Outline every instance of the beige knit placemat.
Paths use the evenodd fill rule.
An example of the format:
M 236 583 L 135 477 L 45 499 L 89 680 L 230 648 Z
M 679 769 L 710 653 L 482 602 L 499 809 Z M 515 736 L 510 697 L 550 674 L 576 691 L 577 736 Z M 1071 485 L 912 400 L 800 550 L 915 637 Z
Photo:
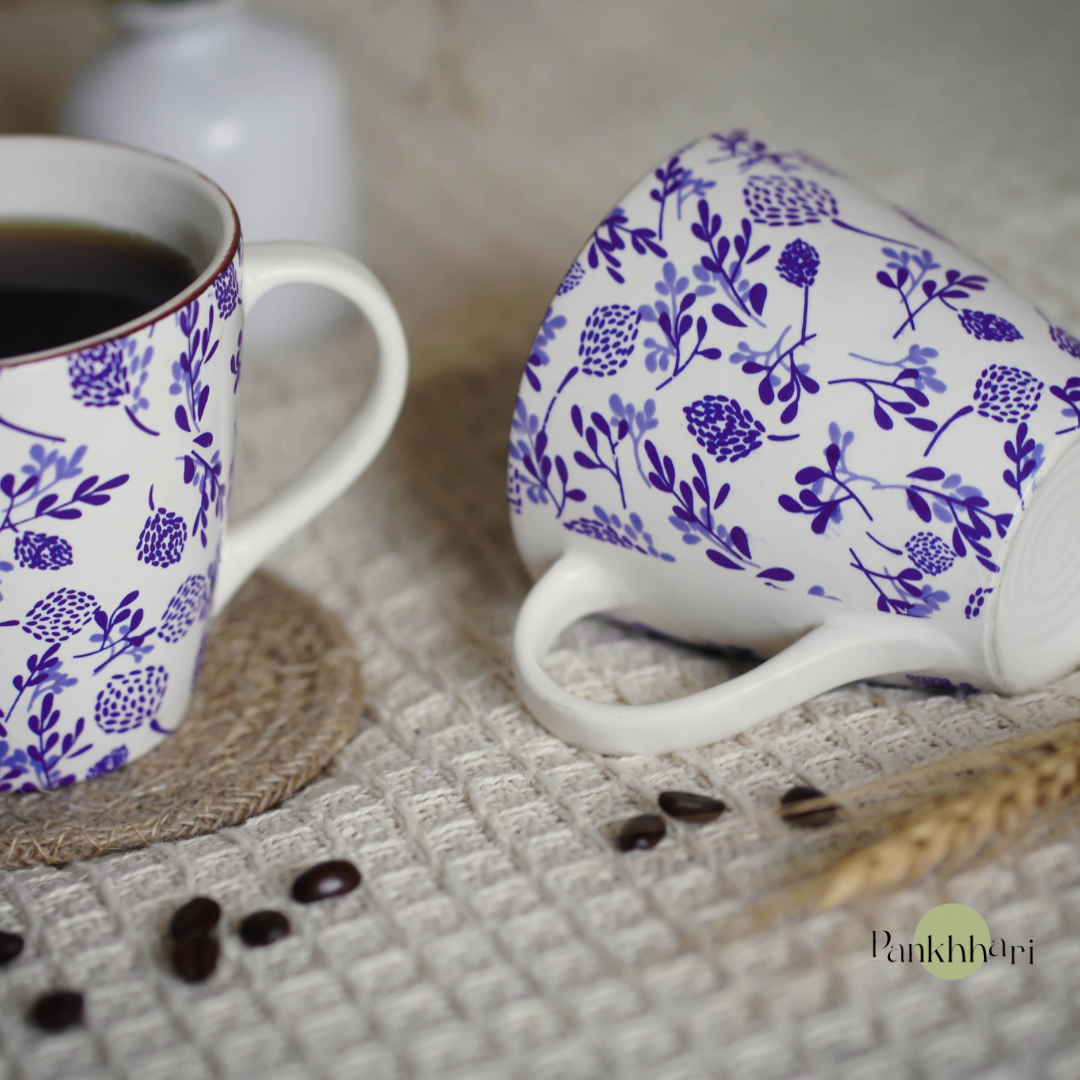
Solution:
M 114 851 L 213 832 L 273 807 L 315 777 L 358 730 L 363 700 L 358 659 L 340 622 L 312 600 L 268 574 L 259 573 L 242 590 L 213 628 L 200 681 L 190 710 L 179 730 L 150 754 L 106 776 L 55 791 L 0 796 L 0 868 L 14 869 L 43 864 L 60 865 Z

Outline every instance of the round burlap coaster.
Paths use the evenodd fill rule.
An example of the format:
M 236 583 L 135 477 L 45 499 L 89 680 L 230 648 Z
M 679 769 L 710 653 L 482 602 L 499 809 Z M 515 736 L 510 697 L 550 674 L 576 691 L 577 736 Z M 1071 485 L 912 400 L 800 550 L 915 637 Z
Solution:
M 358 659 L 340 623 L 310 599 L 268 574 L 259 573 L 249 581 L 214 625 L 193 705 L 178 730 L 150 754 L 108 775 L 51 792 L 0 795 L 0 867 L 11 869 L 43 864 L 57 865 L 117 850 L 207 833 L 273 807 L 313 778 L 358 730 L 363 703 Z

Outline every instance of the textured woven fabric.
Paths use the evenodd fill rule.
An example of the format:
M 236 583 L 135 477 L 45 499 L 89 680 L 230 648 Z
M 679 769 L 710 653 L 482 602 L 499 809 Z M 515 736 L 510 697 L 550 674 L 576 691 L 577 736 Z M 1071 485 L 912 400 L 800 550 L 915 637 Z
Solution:
M 276 810 L 216 834 L 70 866 L 0 875 L 0 925 L 27 932 L 27 952 L 0 976 L 0 1077 L 544 1078 L 648 1076 L 652 1080 L 823 1078 L 1074 1078 L 1080 1074 L 1080 841 L 1071 835 L 961 876 L 943 894 L 976 907 L 997 936 L 1038 943 L 1034 967 L 991 964 L 964 982 L 939 982 L 917 965 L 871 964 L 869 926 L 890 927 L 909 940 L 918 918 L 943 895 L 929 887 L 723 945 L 683 947 L 681 935 L 745 905 L 756 871 L 791 853 L 792 837 L 769 825 L 767 812 L 794 781 L 833 791 L 959 749 L 1076 716 L 1080 677 L 1019 699 L 945 697 L 860 685 L 834 691 L 728 742 L 665 757 L 600 758 L 562 745 L 527 717 L 513 690 L 508 657 L 509 630 L 528 583 L 511 546 L 503 495 L 505 443 L 518 374 L 543 309 L 589 228 L 647 164 L 704 130 L 745 125 L 819 154 L 966 244 L 1075 333 L 1080 325 L 1080 199 L 1076 191 L 1076 5 L 984 3 L 675 3 L 373 3 L 273 0 L 324 33 L 346 65 L 367 149 L 371 259 L 402 307 L 418 373 L 401 425 L 384 455 L 350 494 L 278 554 L 272 565 L 341 616 L 364 659 L 365 727 L 321 779 Z M 302 353 L 246 362 L 236 510 L 260 500 L 306 459 L 362 391 L 359 334 Z M 730 675 L 726 662 L 593 620 L 570 631 L 549 658 L 557 677 L 576 692 L 604 700 L 661 701 Z M 55 8 L 30 4 L 0 22 L 0 86 L 11 88 L 0 122 L 26 126 L 47 115 L 48 83 L 106 36 L 98 17 L 85 12 L 65 32 Z M 207 986 L 186 987 L 164 969 L 160 939 L 174 905 L 198 890 L 224 904 L 223 966 Z M 651 808 L 666 787 L 713 791 L 734 809 L 711 826 L 678 828 L 655 850 L 618 856 L 611 838 L 625 816 Z M 301 910 L 286 898 L 293 874 L 327 855 L 355 859 L 365 883 L 348 897 Z M 51 1039 L 31 1032 L 22 1016 L 36 992 L 61 983 L 87 990 L 87 1028 Z M 231 928 L 258 907 L 287 909 L 295 935 L 266 950 L 245 950 Z

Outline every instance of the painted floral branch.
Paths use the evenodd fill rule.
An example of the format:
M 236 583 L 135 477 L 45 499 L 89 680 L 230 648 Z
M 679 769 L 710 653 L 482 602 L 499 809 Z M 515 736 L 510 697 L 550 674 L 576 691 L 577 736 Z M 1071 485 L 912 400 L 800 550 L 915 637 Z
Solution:
M 131 606 L 140 594 L 136 589 L 124 597 L 109 616 L 99 607 L 94 615 L 94 622 L 102 632 L 91 635 L 89 640 L 98 647 L 82 654 L 75 654 L 77 659 L 108 653 L 104 661 L 93 670 L 95 675 L 99 673 L 114 660 L 130 651 L 137 663 L 154 648 L 144 644 L 145 640 L 156 632 L 156 626 L 140 630 L 144 616 L 144 610 L 140 607 L 133 612 Z
M 640 255 L 651 253 L 662 258 L 667 256 L 667 250 L 657 242 L 654 230 L 646 227 L 630 228 L 628 217 L 621 207 L 616 207 L 594 232 L 587 256 L 588 265 L 596 270 L 602 258 L 609 276 L 619 284 L 626 282 L 621 272 L 622 263 L 618 253 L 626 250 L 628 241 L 634 252 Z
M 571 409 L 571 420 L 579 436 L 584 438 L 592 454 L 592 457 L 579 450 L 574 452 L 574 460 L 580 467 L 589 470 L 601 469 L 609 473 L 615 480 L 618 486 L 621 504 L 623 509 L 627 507 L 618 457 L 618 446 L 629 434 L 629 425 L 626 420 L 620 420 L 614 433 L 604 417 L 596 411 L 591 414 L 591 424 L 584 423 L 580 408 L 576 403 Z M 600 448 L 597 431 L 606 439 L 610 451 L 611 465 L 606 461 Z
M 77 720 L 74 730 L 64 735 L 61 742 L 59 733 L 55 730 L 60 720 L 60 711 L 53 708 L 54 698 L 52 694 L 47 694 L 42 698 L 39 712 L 29 718 L 28 725 L 31 732 L 38 737 L 38 746 L 30 745 L 27 749 L 27 754 L 42 786 L 46 788 L 63 787 L 75 782 L 75 775 L 54 776 L 53 771 L 64 759 L 73 760 L 92 749 L 92 744 L 88 743 L 78 749 L 74 749 L 85 728 L 85 718 Z M 23 784 L 23 791 L 37 790 L 33 784 Z M 49 754 L 59 744 L 59 753 Z
M 651 440 L 645 440 L 645 450 L 653 469 L 649 477 L 652 486 L 658 490 L 672 495 L 676 501 L 672 509 L 671 524 L 682 533 L 683 542 L 692 545 L 704 540 L 711 545 L 705 555 L 715 564 L 725 569 L 741 570 L 760 567 L 753 560 L 748 537 L 742 527 L 736 526 L 728 530 L 714 518 L 713 512 L 722 506 L 730 493 L 730 483 L 724 483 L 713 497 L 702 459 L 696 453 L 691 456 L 695 474 L 691 484 L 678 479 L 672 459 L 666 455 L 662 457 Z M 792 581 L 795 574 L 782 567 L 770 567 L 755 575 L 768 583 Z M 700 510 L 695 499 L 701 499 Z
M 900 594 L 922 600 L 923 588 L 919 583 L 923 576 L 919 570 L 913 567 L 906 568 L 897 574 L 893 574 L 887 570 L 874 571 L 864 565 L 852 547 L 848 549 L 853 561 L 850 565 L 861 572 L 878 594 L 877 607 L 879 611 L 903 615 L 910 615 L 914 605 L 910 600 L 889 596 L 878 583 L 884 581 L 893 585 Z
M 764 282 L 751 285 L 743 280 L 741 290 L 738 286 L 744 265 L 748 266 L 760 259 L 770 250 L 771 245 L 766 244 L 759 247 L 747 258 L 751 246 L 752 226 L 750 220 L 743 217 L 740 230 L 733 242 L 721 234 L 722 222 L 721 215 L 711 213 L 708 201 L 703 198 L 698 202 L 699 220 L 691 226 L 691 234 L 709 248 L 709 254 L 701 257 L 699 266 L 722 283 L 728 296 L 741 310 L 744 316 L 760 326 L 766 325 L 759 317 L 763 313 L 768 291 Z M 726 305 L 715 304 L 712 312 L 719 321 L 735 327 L 746 327 L 746 323 Z M 733 248 L 736 256 L 728 267 L 725 262 Z
M 969 545 L 978 561 L 991 572 L 997 572 L 1000 568 L 991 558 L 991 551 L 983 542 L 992 538 L 995 530 L 999 539 L 1004 539 L 1013 518 L 1013 514 L 995 514 L 988 510 L 989 502 L 981 493 L 965 494 L 961 488 L 950 489 L 943 483 L 939 489 L 929 488 L 925 484 L 945 481 L 949 479 L 941 468 L 925 467 L 907 474 L 908 479 L 919 481 L 906 487 L 909 506 L 924 522 L 929 523 L 933 517 L 928 498 L 945 507 L 953 525 L 952 544 L 957 556 L 964 557 Z
M 891 409 L 919 430 L 931 432 L 937 429 L 937 423 L 929 418 L 913 416 L 917 408 L 929 406 L 929 398 L 917 387 L 921 377 L 919 370 L 912 368 L 900 371 L 891 381 L 866 378 L 850 378 L 831 380 L 828 385 L 853 384 L 860 385 L 871 393 L 873 400 L 873 415 L 878 426 L 885 430 L 892 430 L 894 423 L 887 410 Z M 901 392 L 907 400 L 889 399 L 874 388 L 883 387 Z M 912 385 L 901 385 L 906 382 Z
M 110 492 L 126 483 L 129 477 L 126 473 L 102 482 L 97 474 L 83 479 L 65 502 L 51 489 L 82 474 L 81 462 L 87 450 L 87 446 L 80 446 L 68 460 L 54 449 L 46 453 L 45 448 L 36 443 L 30 450 L 31 464 L 23 466 L 24 479 L 20 482 L 15 474 L 8 473 L 0 477 L 0 495 L 7 498 L 7 506 L 0 524 L 0 532 L 7 530 L 16 531 L 24 525 L 41 517 L 65 520 L 81 518 L 84 507 L 104 505 L 110 501 Z M 15 520 L 18 510 L 35 502 L 32 513 Z M 51 470 L 52 478 L 46 482 L 45 477 Z
M 671 299 L 661 299 L 651 305 L 645 304 L 638 310 L 642 321 L 657 323 L 667 342 L 659 343 L 651 337 L 645 339 L 644 344 L 649 351 L 646 356 L 646 367 L 650 372 L 658 368 L 666 373 L 670 360 L 674 360 L 671 374 L 656 387 L 657 392 L 666 386 L 687 368 L 692 360 L 699 355 L 710 360 L 719 359 L 722 354 L 719 348 L 701 348 L 708 328 L 703 316 L 696 319 L 696 342 L 689 354 L 683 356 L 683 344 L 695 326 L 695 322 L 689 311 L 699 298 L 716 292 L 711 286 L 702 284 L 691 289 L 689 278 L 678 275 L 674 264 L 669 261 L 664 263 L 662 280 L 655 283 L 658 294 Z
M 874 520 L 866 506 L 851 487 L 837 474 L 842 458 L 841 446 L 832 441 L 824 450 L 828 471 L 813 465 L 802 468 L 795 475 L 795 481 L 804 487 L 797 499 L 787 494 L 780 494 L 778 501 L 780 506 L 790 513 L 813 516 L 811 531 L 819 535 L 823 534 L 830 520 L 840 521 L 839 509 L 845 502 L 854 501 L 870 521 Z M 829 480 L 833 482 L 834 487 L 832 496 L 823 499 L 814 489 Z

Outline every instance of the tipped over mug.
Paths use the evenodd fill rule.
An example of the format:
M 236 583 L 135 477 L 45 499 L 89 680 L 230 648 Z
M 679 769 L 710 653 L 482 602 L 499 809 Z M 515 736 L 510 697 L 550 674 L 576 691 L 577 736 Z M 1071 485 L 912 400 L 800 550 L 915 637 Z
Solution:
M 148 238 L 188 258 L 197 274 L 189 286 L 145 315 L 85 340 L 0 361 L 0 791 L 49 789 L 108 772 L 150 751 L 179 725 L 190 702 L 206 646 L 210 620 L 269 553 L 341 494 L 371 462 L 388 438 L 401 409 L 407 381 L 407 348 L 401 325 L 390 299 L 372 274 L 354 259 L 325 247 L 294 243 L 242 244 L 239 220 L 227 196 L 213 183 L 185 166 L 143 151 L 98 142 L 52 137 L 0 137 L 0 224 L 29 222 L 93 227 Z M 355 303 L 373 327 L 380 354 L 372 386 L 360 408 L 328 448 L 278 496 L 247 518 L 226 524 L 234 458 L 243 317 L 268 291 L 296 282 L 325 286 Z
M 1048 319 L 992 271 L 908 214 L 880 201 L 807 154 L 772 149 L 742 131 L 703 138 L 663 161 L 627 194 L 590 236 L 546 313 L 520 384 L 510 439 L 508 486 L 514 538 L 535 583 L 519 614 L 514 635 L 515 676 L 526 706 L 552 733 L 602 753 L 664 752 L 724 738 L 828 689 L 862 678 L 922 687 L 1027 692 L 1080 666 L 1080 340 Z M 573 621 L 600 612 L 694 644 L 768 658 L 747 673 L 676 701 L 639 706 L 588 702 L 558 686 L 542 667 L 548 647 Z

